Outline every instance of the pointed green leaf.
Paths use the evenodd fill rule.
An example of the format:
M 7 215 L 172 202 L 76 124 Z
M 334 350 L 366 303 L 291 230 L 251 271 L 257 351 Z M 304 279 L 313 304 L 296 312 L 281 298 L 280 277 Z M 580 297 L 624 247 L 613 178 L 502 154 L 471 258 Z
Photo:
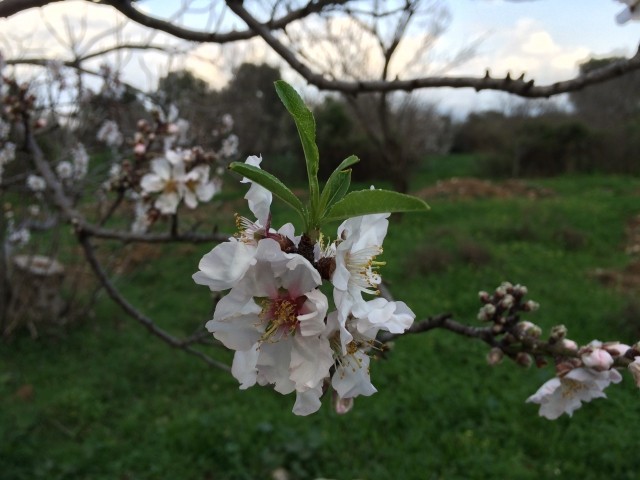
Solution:
M 228 167 L 233 171 L 255 182 L 270 191 L 276 196 L 296 210 L 305 222 L 307 222 L 306 215 L 306 209 L 302 203 L 294 193 L 275 176 L 257 167 L 240 162 L 232 162 Z
M 359 157 L 352 155 L 343 161 L 331 174 L 322 192 L 320 202 L 320 216 L 322 217 L 329 208 L 346 194 L 349 188 L 351 179 L 351 169 L 347 168 L 359 161 Z
M 424 201 L 416 197 L 386 190 L 363 190 L 349 193 L 341 200 L 335 203 L 324 218 L 322 223 L 347 219 L 352 217 L 370 214 L 402 212 L 425 212 L 430 208 Z
M 283 80 L 277 80 L 275 84 L 276 91 L 283 104 L 292 116 L 295 122 L 301 141 L 305 157 L 309 183 L 312 210 L 316 210 L 319 199 L 319 187 L 317 178 L 319 167 L 319 154 L 316 142 L 316 129 L 315 120 L 312 113 L 295 89 Z

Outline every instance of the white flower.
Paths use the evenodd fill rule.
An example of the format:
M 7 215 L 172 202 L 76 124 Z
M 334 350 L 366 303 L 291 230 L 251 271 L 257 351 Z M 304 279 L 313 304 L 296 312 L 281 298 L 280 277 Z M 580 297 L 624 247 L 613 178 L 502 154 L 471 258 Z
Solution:
M 540 404 L 539 415 L 551 420 L 556 419 L 566 412 L 570 417 L 574 411 L 580 407 L 582 402 L 588 402 L 595 398 L 606 397 L 603 391 L 610 383 L 619 383 L 622 378 L 618 370 L 597 371 L 587 368 L 580 367 L 572 370 L 563 377 L 556 377 L 548 381 L 533 395 L 526 401 Z
M 184 177 L 184 166 L 182 162 L 173 165 L 165 158 L 157 158 L 151 162 L 151 172 L 143 176 L 139 184 L 145 193 L 160 193 L 153 205 L 163 214 L 175 214 L 184 191 L 181 185 Z
M 342 223 L 338 229 L 338 238 L 335 249 L 335 270 L 331 277 L 331 281 L 334 286 L 333 295 L 338 313 L 338 320 L 343 325 L 355 305 L 363 302 L 362 293 L 376 294 L 381 278 L 377 273 L 376 268 L 379 263 L 375 261 L 376 256 L 382 253 L 382 243 L 387 231 L 389 214 L 385 213 L 351 218 Z
M 23 246 L 28 243 L 31 237 L 29 229 L 23 227 L 16 230 L 11 229 L 8 233 L 7 240 L 9 243 L 18 246 Z
M 239 139 L 234 133 L 225 138 L 222 142 L 220 153 L 223 157 L 228 158 L 235 156 L 238 152 Z
M 73 175 L 74 179 L 79 180 L 83 179 L 87 175 L 88 169 L 89 157 L 83 144 L 79 143 L 74 147 L 71 152 L 73 163 Z
M 373 300 L 355 305 L 352 314 L 357 319 L 356 326 L 357 330 L 361 333 L 371 332 L 374 331 L 373 336 L 380 330 L 389 331 L 387 332 L 398 334 L 405 332 L 412 324 L 415 318 L 413 311 L 403 302 L 390 302 L 383 298 L 375 298 Z
M 115 122 L 110 120 L 106 120 L 102 125 L 98 131 L 96 137 L 100 141 L 105 143 L 111 147 L 116 147 L 122 144 L 123 140 L 123 137 L 119 130 L 118 126 Z
M 233 128 L 234 122 L 233 118 L 229 113 L 222 115 L 221 122 L 224 130 L 227 131 L 231 130 Z
M 355 326 L 355 320 L 351 318 L 346 321 L 345 325 L 340 325 L 337 312 L 332 312 L 327 318 L 327 334 L 332 342 L 335 365 L 335 369 L 331 380 L 331 384 L 339 399 L 353 398 L 360 395 L 369 396 L 377 391 L 370 381 L 370 374 L 369 367 L 370 359 L 366 352 L 375 347 L 375 336 L 378 332 L 370 330 L 365 333 L 358 332 Z M 346 330 L 351 340 L 343 347 Z
M 333 364 L 332 352 L 328 339 L 320 335 L 326 330 L 324 320 L 328 307 L 328 300 L 317 288 L 321 283 L 320 275 L 314 267 L 300 255 L 284 253 L 275 240 L 267 238 L 258 242 L 250 267 L 224 298 L 217 304 L 213 319 L 206 324 L 207 329 L 228 348 L 237 350 L 232 373 L 241 382 L 241 388 L 247 388 L 257 382 L 261 385 L 272 384 L 277 392 L 287 394 L 296 391 L 298 395 L 297 411 L 307 414 L 319 407 L 320 386 Z M 235 246 L 245 244 L 236 241 Z
M 148 206 L 142 199 L 138 198 L 135 203 L 134 212 L 135 216 L 131 228 L 132 233 L 141 234 L 145 234 L 152 223 L 148 213 Z
M 623 24 L 631 20 L 640 20 L 640 0 L 617 0 L 618 2 L 626 5 L 624 9 L 616 15 L 616 22 L 619 24 Z
M 56 173 L 61 180 L 68 180 L 72 178 L 74 169 L 72 164 L 68 161 L 63 161 L 58 163 L 56 167 Z
M 251 186 L 245 197 L 248 201 L 250 209 L 258 219 L 255 223 L 243 217 L 238 217 L 238 227 L 241 229 L 239 239 L 233 238 L 218 245 L 201 259 L 198 271 L 192 277 L 197 284 L 206 285 L 213 291 L 221 291 L 229 289 L 236 285 L 244 276 L 250 267 L 256 263 L 255 257 L 257 249 L 258 240 L 264 237 L 264 227 L 268 220 L 272 196 L 271 192 L 252 182 Z M 288 224 L 280 228 L 280 233 L 292 237 L 292 227 Z M 249 157 L 246 163 L 258 167 L 261 160 L 259 157 Z M 245 178 L 243 182 L 251 182 Z
M 31 191 L 36 193 L 43 192 L 46 188 L 46 184 L 45 179 L 37 175 L 31 174 L 27 177 L 26 182 L 27 186 Z
M 196 208 L 199 202 L 208 202 L 220 188 L 217 185 L 214 181 L 209 181 L 209 166 L 203 165 L 199 165 L 188 172 L 183 179 L 183 193 L 185 204 L 192 209 Z

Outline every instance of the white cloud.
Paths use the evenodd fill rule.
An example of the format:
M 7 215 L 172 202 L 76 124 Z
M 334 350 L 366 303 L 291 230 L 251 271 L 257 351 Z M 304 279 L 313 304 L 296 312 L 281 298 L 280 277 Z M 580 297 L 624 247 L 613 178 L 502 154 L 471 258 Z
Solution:
M 466 64 L 455 70 L 455 74 L 479 75 L 489 67 L 492 76 L 501 77 L 509 73 L 513 77 L 517 77 L 524 73 L 526 78 L 535 79 L 538 84 L 550 83 L 569 78 L 577 74 L 579 63 L 589 56 L 590 51 L 586 47 L 562 45 L 554 39 L 552 34 L 538 21 L 524 18 L 518 21 L 514 27 L 494 33 L 479 49 L 478 54 Z

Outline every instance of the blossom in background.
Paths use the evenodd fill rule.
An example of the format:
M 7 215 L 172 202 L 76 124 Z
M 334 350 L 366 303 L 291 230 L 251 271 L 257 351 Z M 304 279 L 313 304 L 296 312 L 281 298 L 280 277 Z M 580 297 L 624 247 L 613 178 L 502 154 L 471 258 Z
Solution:
M 258 239 L 265 237 L 265 225 L 268 220 L 272 198 L 272 193 L 263 187 L 250 181 L 249 179 L 244 178 L 240 181 L 244 183 L 250 182 L 251 186 L 244 198 L 248 200 L 249 208 L 258 220 L 254 222 L 240 216 L 239 222 L 242 229 L 238 238 L 231 238 L 226 242 L 221 243 L 204 256 L 199 263 L 199 271 L 192 275 L 195 283 L 208 286 L 212 291 L 223 291 L 231 288 L 241 280 L 249 269 L 255 262 L 255 257 Z M 247 159 L 245 163 L 258 167 L 262 158 L 252 156 Z
M 89 156 L 83 144 L 79 143 L 71 150 L 71 154 L 73 166 L 73 178 L 76 180 L 80 180 L 87 176 L 88 170 Z
M 139 198 L 135 201 L 134 214 L 134 220 L 131 226 L 131 233 L 142 234 L 146 233 L 152 222 L 149 214 L 149 210 L 148 206 L 143 199 Z
M 224 131 L 227 132 L 231 130 L 232 129 L 234 125 L 234 121 L 232 115 L 227 113 L 222 116 L 221 119 L 222 126 Z
M 199 165 L 192 169 L 184 176 L 182 184 L 184 201 L 187 206 L 192 209 L 196 208 L 199 202 L 207 202 L 219 191 L 219 187 L 217 183 L 209 178 L 210 167 L 205 165 Z
M 114 148 L 120 146 L 123 141 L 123 137 L 120 131 L 118 126 L 116 122 L 109 120 L 103 121 L 103 123 L 97 133 L 96 138 L 106 144 L 110 147 Z
M 0 149 L 0 182 L 2 179 L 4 170 L 4 166 L 10 162 L 15 158 L 15 144 L 10 142 L 6 142 Z
M 219 153 L 224 158 L 230 158 L 236 156 L 238 152 L 239 140 L 236 134 L 231 134 L 222 141 L 221 149 Z
M 72 164 L 68 161 L 62 161 L 56 165 L 56 173 L 59 179 L 64 180 L 68 180 L 73 177 L 74 169 Z
M 154 159 L 151 163 L 151 172 L 144 175 L 140 181 L 140 185 L 144 194 L 160 193 L 153 205 L 163 214 L 175 214 L 184 192 L 183 183 L 185 174 L 183 162 L 173 164 L 165 158 L 162 157 Z
M 45 179 L 37 175 L 31 174 L 27 178 L 26 183 L 27 187 L 34 193 L 39 193 L 45 191 L 46 187 Z
M 540 404 L 539 415 L 551 420 L 556 419 L 566 412 L 571 417 L 573 412 L 581 406 L 582 402 L 588 402 L 595 398 L 607 397 L 603 391 L 611 383 L 618 383 L 623 378 L 617 370 L 598 371 L 588 368 L 579 367 L 572 370 L 562 377 L 555 377 L 543 384 L 537 392 L 528 398 L 527 402 Z

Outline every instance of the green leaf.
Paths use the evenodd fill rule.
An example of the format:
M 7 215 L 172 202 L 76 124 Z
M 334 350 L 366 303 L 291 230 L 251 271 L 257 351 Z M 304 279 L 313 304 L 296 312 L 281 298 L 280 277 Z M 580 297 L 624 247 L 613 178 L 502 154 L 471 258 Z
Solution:
M 349 188 L 351 179 L 351 169 L 347 168 L 360 161 L 358 157 L 353 155 L 343 161 L 331 174 L 322 192 L 320 202 L 320 216 L 322 217 L 327 209 L 344 197 Z
M 382 190 L 363 190 L 349 193 L 341 200 L 335 203 L 324 218 L 322 223 L 347 219 L 352 217 L 370 214 L 402 212 L 425 212 L 430 208 L 424 201 L 416 197 L 411 196 L 392 191 Z
M 277 197 L 289 205 L 297 211 L 305 222 L 307 222 L 307 216 L 305 207 L 295 194 L 275 176 L 257 167 L 240 162 L 233 162 L 229 165 L 229 169 L 249 179 L 262 186 L 273 193 Z
M 283 104 L 292 116 L 295 122 L 301 141 L 305 157 L 309 184 L 312 211 L 316 214 L 319 201 L 319 186 L 317 177 L 319 168 L 319 154 L 316 142 L 316 129 L 315 120 L 312 113 L 295 89 L 283 80 L 277 80 L 275 84 L 276 91 Z

